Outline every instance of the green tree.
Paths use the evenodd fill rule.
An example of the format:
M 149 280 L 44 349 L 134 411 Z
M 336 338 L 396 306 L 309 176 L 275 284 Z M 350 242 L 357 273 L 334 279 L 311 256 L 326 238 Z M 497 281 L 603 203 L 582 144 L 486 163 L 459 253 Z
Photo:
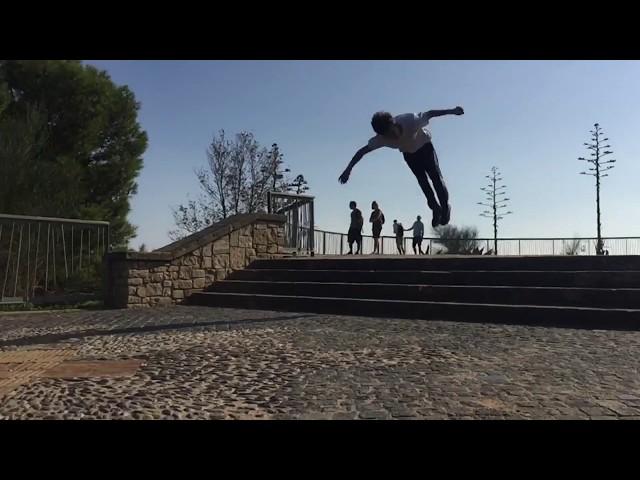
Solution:
M 140 105 L 128 87 L 115 85 L 106 72 L 77 61 L 4 61 L 0 62 L 0 85 L 4 82 L 6 87 L 0 95 L 0 111 L 5 103 L 0 123 L 0 138 L 8 138 L 0 155 L 0 177 L 5 176 L 9 163 L 15 163 L 12 173 L 20 171 L 24 181 L 16 185 L 10 192 L 0 191 L 0 210 L 9 213 L 105 220 L 111 222 L 111 237 L 113 245 L 125 245 L 135 234 L 135 228 L 126 220 L 130 209 L 130 199 L 137 191 L 136 179 L 142 167 L 142 156 L 147 146 L 147 136 L 138 123 L 137 116 Z M 15 148 L 22 148 L 23 153 L 11 160 Z
M 9 102 L 10 98 L 10 94 L 7 86 L 2 77 L 0 77 L 0 118 L 2 118 L 2 114 Z
M 477 236 L 478 238 L 478 231 L 476 227 L 458 227 L 453 225 L 439 226 L 434 231 L 438 237 L 436 242 L 447 249 L 447 254 L 456 254 L 460 255 L 479 254 Z
M 579 238 L 574 238 L 564 245 L 564 251 L 565 255 L 572 256 L 579 255 L 582 246 L 582 242 Z
M 288 184 L 289 191 L 298 195 L 306 193 L 309 189 L 308 183 L 306 179 L 305 179 L 303 175 L 297 175 L 292 182 Z

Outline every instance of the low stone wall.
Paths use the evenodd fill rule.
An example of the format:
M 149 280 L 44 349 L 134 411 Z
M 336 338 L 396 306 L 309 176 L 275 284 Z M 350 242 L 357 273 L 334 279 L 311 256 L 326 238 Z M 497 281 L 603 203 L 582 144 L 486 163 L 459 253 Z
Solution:
M 216 281 L 223 280 L 232 271 L 244 268 L 255 259 L 280 257 L 284 252 L 284 216 L 261 214 L 247 214 L 234 216 L 186 238 L 150 253 L 124 252 L 113 252 L 106 257 L 107 273 L 105 299 L 108 307 L 124 308 L 179 304 L 195 292 L 201 291 Z

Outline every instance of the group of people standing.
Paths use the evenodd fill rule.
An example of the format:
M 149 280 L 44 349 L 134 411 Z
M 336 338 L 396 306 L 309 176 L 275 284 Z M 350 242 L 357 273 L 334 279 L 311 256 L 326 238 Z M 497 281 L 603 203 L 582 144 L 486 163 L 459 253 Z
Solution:
M 394 219 L 393 222 L 393 229 L 396 239 L 396 244 L 399 254 L 406 254 L 404 244 L 404 231 L 413 231 L 413 248 L 414 254 L 424 254 L 429 252 L 423 252 L 422 247 L 422 243 L 424 236 L 424 226 L 419 215 L 413 224 L 411 228 L 405 229 L 401 223 Z M 358 209 L 355 201 L 351 201 L 349 205 L 351 210 L 351 220 L 348 232 L 349 254 L 353 254 L 353 244 L 356 243 L 356 255 L 361 253 L 362 245 L 362 231 L 364 223 L 362 212 Z M 372 225 L 372 234 L 374 241 L 374 249 L 372 254 L 380 254 L 380 238 L 385 218 L 377 203 L 373 201 L 371 207 L 372 211 L 369 221 Z

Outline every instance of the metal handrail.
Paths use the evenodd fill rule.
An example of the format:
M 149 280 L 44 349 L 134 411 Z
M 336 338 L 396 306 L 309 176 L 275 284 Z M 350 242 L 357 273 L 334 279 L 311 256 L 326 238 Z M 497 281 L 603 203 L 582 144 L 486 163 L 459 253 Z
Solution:
M 592 240 L 597 242 L 597 237 L 499 237 L 497 241 L 515 241 L 519 240 L 524 241 L 571 241 L 575 240 L 586 241 Z M 610 237 L 603 237 L 603 240 L 640 240 L 640 236 L 612 236 Z M 345 233 L 318 229 L 314 229 L 315 232 L 336 235 L 348 235 Z M 478 238 L 468 240 L 474 240 L 479 242 L 494 241 L 494 237 L 478 237 Z M 426 241 L 428 240 L 439 241 L 440 237 L 425 237 L 422 239 Z M 392 235 L 381 235 L 380 238 L 384 238 L 395 239 L 396 237 Z M 362 235 L 363 238 L 373 238 L 373 235 Z M 412 238 L 411 234 L 404 237 L 407 238 Z
M 592 237 L 506 237 L 496 239 L 503 246 L 498 255 L 568 255 L 567 247 L 572 245 L 565 242 L 577 242 L 581 244 L 578 251 L 571 253 L 577 255 L 588 255 L 595 254 L 595 244 L 598 238 Z M 325 254 L 343 254 L 346 250 L 345 240 L 348 234 L 316 229 L 315 233 L 318 253 Z M 640 237 L 607 237 L 603 238 L 607 254 L 620 255 L 640 255 Z M 433 254 L 436 247 L 441 254 L 446 248 L 447 240 L 436 237 L 423 237 L 423 242 L 429 246 L 429 252 Z M 383 253 L 393 253 L 397 252 L 396 236 L 380 236 L 380 245 Z M 468 242 L 473 242 L 487 254 L 491 249 L 494 238 L 476 238 L 474 239 L 459 239 Z M 412 253 L 408 246 L 411 246 L 412 235 L 409 231 L 407 236 L 403 237 L 405 249 L 408 253 Z M 373 236 L 369 235 L 363 235 L 363 249 L 365 241 L 370 242 Z
M 106 252 L 110 251 L 110 222 L 8 214 L 0 214 L 0 303 L 27 302 L 35 296 L 53 291 L 60 291 L 59 287 L 77 273 L 82 273 L 86 267 L 93 268 L 101 263 Z
M 0 214 L 0 220 L 4 219 L 11 220 L 19 220 L 37 222 L 65 223 L 85 224 L 100 225 L 108 226 L 110 222 L 104 221 L 83 220 L 75 219 L 68 219 L 51 217 L 29 216 L 6 214 Z

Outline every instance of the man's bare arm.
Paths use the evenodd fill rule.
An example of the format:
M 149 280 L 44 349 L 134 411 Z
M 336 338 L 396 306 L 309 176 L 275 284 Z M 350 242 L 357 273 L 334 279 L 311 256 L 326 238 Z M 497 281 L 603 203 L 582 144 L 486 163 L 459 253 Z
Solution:
M 459 106 L 453 109 L 437 110 L 431 110 L 427 111 L 422 114 L 423 118 L 427 121 L 432 118 L 447 115 L 463 115 L 464 113 L 463 108 Z
M 342 185 L 348 181 L 351 171 L 356 164 L 360 161 L 365 154 L 366 154 L 373 150 L 368 146 L 364 146 L 357 151 L 348 165 L 339 178 L 339 181 Z

